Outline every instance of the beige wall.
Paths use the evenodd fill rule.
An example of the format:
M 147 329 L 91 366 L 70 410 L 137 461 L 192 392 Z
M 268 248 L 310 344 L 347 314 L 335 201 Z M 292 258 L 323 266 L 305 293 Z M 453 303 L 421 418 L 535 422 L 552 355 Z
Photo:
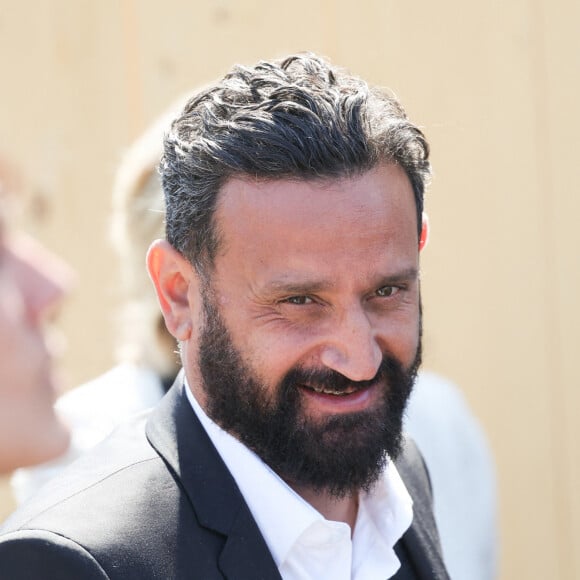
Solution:
M 578 146 L 579 113 L 580 4 L 571 0 L 464 2 L 327 1 L 217 0 L 207 1 L 61 0 L 20 3 L 0 0 L 0 151 L 12 158 L 27 175 L 36 213 L 45 215 L 35 226 L 38 236 L 69 259 L 79 271 L 80 285 L 62 320 L 71 344 L 64 363 L 71 386 L 96 374 L 110 365 L 116 276 L 112 255 L 105 242 L 111 177 L 124 147 L 178 94 L 225 71 L 234 62 L 250 62 L 303 49 L 317 50 L 375 83 L 391 87 L 401 97 L 413 119 L 423 125 L 432 144 L 435 177 L 427 202 L 433 230 L 432 241 L 424 257 L 427 366 L 457 381 L 486 428 L 497 462 L 501 501 L 502 579 L 580 578 L 580 513 L 580 469 L 578 462 L 580 383 L 574 356 L 580 324 L 580 274 L 575 235 L 580 214 Z M 9 510 L 8 500 L 0 500 L 0 512 Z

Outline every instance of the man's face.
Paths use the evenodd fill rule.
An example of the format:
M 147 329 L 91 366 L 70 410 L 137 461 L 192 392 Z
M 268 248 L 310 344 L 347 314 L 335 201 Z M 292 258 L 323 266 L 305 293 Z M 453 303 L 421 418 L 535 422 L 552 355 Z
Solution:
M 208 414 L 261 455 L 288 483 L 326 489 L 340 496 L 354 487 L 368 487 L 383 466 L 384 452 L 397 453 L 402 415 L 419 360 L 420 310 L 416 211 L 412 188 L 402 168 L 386 164 L 357 177 L 339 180 L 258 182 L 233 178 L 222 190 L 215 218 L 222 243 L 209 280 L 201 293 L 205 308 L 196 311 L 192 336 L 184 350 L 186 370 L 192 390 Z M 292 455 L 288 461 L 276 463 L 283 453 Z M 249 421 L 238 419 L 245 409 Z M 327 471 L 326 481 L 315 475 Z M 340 472 L 348 472 L 337 481 Z
M 65 289 L 70 281 L 70 270 L 58 258 L 26 236 L 15 234 L 2 234 L 0 238 L 0 363 L 0 473 L 6 473 L 17 467 L 46 461 L 53 458 L 64 451 L 68 442 L 68 432 L 54 414 L 53 406 L 55 394 L 50 348 L 47 339 L 45 325 L 65 294 Z

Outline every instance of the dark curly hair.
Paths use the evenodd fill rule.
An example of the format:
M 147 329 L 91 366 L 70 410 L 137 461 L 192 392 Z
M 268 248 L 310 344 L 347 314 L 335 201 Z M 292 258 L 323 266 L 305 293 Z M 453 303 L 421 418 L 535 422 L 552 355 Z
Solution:
M 368 86 L 364 81 L 310 53 L 290 56 L 280 61 L 261 62 L 252 67 L 236 66 L 220 81 L 203 90 L 191 98 L 178 118 L 174 120 L 164 142 L 164 153 L 160 166 L 166 205 L 166 233 L 168 241 L 201 271 L 212 265 L 219 245 L 219 238 L 214 221 L 216 202 L 220 189 L 228 179 L 238 176 L 251 176 L 257 179 L 317 179 L 347 177 L 362 173 L 382 162 L 396 163 L 405 170 L 414 191 L 418 226 L 420 231 L 425 185 L 430 176 L 429 147 L 421 130 L 410 122 L 398 100 L 386 91 Z

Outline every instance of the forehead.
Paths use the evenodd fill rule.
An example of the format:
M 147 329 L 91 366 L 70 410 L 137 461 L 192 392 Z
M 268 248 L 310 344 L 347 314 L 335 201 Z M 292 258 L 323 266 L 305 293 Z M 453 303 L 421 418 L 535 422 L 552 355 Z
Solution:
M 216 215 L 221 233 L 230 232 L 243 233 L 265 231 L 270 224 L 284 225 L 292 223 L 302 225 L 301 229 L 319 231 L 342 222 L 382 222 L 385 228 L 404 228 L 413 220 L 416 233 L 416 207 L 411 185 L 404 171 L 398 165 L 384 164 L 357 176 L 336 179 L 304 180 L 254 180 L 247 178 L 235 178 L 228 181 L 221 190 Z
M 404 171 L 398 166 L 390 164 L 379 166 L 363 174 L 349 178 L 303 181 L 294 180 L 252 181 L 248 179 L 232 179 L 222 188 L 216 212 L 216 221 L 221 243 L 216 265 L 225 260 L 230 268 L 242 268 L 263 272 L 270 270 L 301 271 L 326 270 L 360 271 L 365 263 L 371 270 L 377 262 L 384 262 L 387 255 L 394 268 L 411 268 L 417 259 L 418 245 L 416 208 L 412 188 Z

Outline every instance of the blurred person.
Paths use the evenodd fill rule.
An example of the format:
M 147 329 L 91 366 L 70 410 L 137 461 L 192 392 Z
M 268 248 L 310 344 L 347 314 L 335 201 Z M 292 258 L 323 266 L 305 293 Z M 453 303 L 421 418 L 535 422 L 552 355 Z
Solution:
M 154 406 L 172 384 L 180 366 L 176 342 L 167 330 L 144 263 L 144 256 L 152 240 L 164 236 L 164 203 L 157 167 L 161 157 L 163 136 L 172 117 L 182 104 L 172 106 L 126 151 L 116 175 L 113 192 L 112 242 L 119 257 L 124 301 L 124 306 L 119 326 L 118 365 L 99 377 L 71 391 L 58 400 L 57 410 L 73 428 L 72 442 L 67 453 L 59 460 L 31 469 L 18 470 L 11 481 L 18 502 L 24 501 L 64 467 L 92 447 L 133 414 Z M 405 429 L 418 445 L 428 466 L 433 487 L 435 517 L 439 530 L 445 561 L 451 577 L 475 580 L 491 580 L 496 577 L 498 540 L 494 466 L 484 433 L 458 388 L 450 381 L 431 372 L 420 371 L 405 416 Z
M 132 420 L 46 487 L 4 525 L 0 542 L 0 572 L 15 579 L 46 571 L 61 578 L 282 578 L 448 578 L 440 551 L 427 472 L 416 445 L 402 436 L 403 413 L 421 360 L 420 334 L 419 252 L 428 237 L 422 210 L 424 188 L 429 176 L 428 146 L 420 130 L 409 122 L 397 99 L 313 55 L 296 55 L 280 61 L 236 68 L 214 86 L 193 96 L 168 132 L 161 166 L 165 193 L 167 241 L 157 240 L 148 251 L 148 266 L 168 329 L 177 341 L 184 370 L 155 410 Z
M 484 432 L 458 387 L 446 378 L 431 372 L 425 371 L 419 373 L 406 413 L 405 429 L 417 444 L 423 455 L 428 468 L 433 488 L 435 518 L 439 529 L 444 557 L 451 578 L 475 580 L 494 580 L 498 573 L 499 534 L 497 516 L 497 486 L 494 461 Z
M 103 374 L 68 392 L 57 400 L 56 409 L 60 417 L 71 427 L 72 437 L 66 453 L 55 460 L 31 469 L 18 469 L 11 479 L 12 489 L 18 504 L 24 501 L 64 468 L 111 433 L 113 429 L 133 415 L 156 405 L 174 381 L 180 366 L 175 340 L 167 331 L 145 264 L 145 256 L 152 241 L 163 236 L 164 222 L 164 202 L 157 168 L 161 155 L 164 133 L 173 115 L 180 107 L 176 104 L 169 108 L 124 154 L 114 180 L 112 200 L 111 241 L 119 259 L 122 305 L 117 332 L 116 357 L 119 363 Z
M 9 194 L 6 177 L 0 176 L 0 474 L 9 473 L 18 467 L 38 464 L 58 456 L 66 450 L 69 439 L 69 432 L 63 421 L 56 415 L 53 407 L 57 383 L 53 366 L 53 355 L 48 325 L 67 292 L 72 279 L 71 270 L 63 261 L 30 237 L 12 227 Z

